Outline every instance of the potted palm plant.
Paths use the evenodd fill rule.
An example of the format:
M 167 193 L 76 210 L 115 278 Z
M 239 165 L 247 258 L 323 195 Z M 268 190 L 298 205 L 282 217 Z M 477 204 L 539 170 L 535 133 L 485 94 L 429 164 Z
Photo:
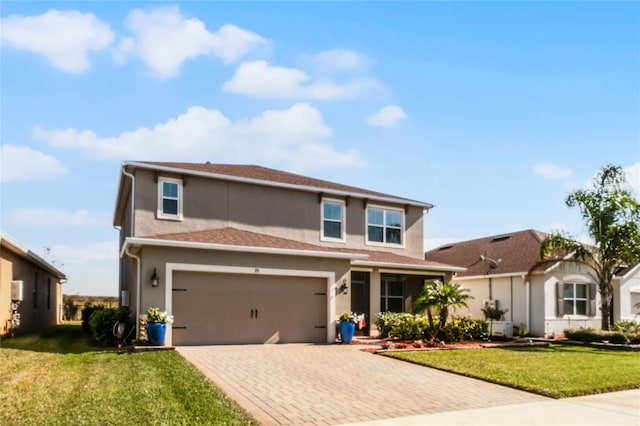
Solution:
M 173 322 L 173 317 L 166 312 L 161 311 L 156 307 L 150 307 L 147 312 L 147 324 L 146 328 L 148 341 L 151 346 L 164 346 L 166 330 L 166 324 Z
M 355 331 L 355 326 L 357 321 L 357 317 L 355 313 L 351 312 L 347 312 L 340 315 L 339 330 L 342 343 L 350 344 L 353 338 Z

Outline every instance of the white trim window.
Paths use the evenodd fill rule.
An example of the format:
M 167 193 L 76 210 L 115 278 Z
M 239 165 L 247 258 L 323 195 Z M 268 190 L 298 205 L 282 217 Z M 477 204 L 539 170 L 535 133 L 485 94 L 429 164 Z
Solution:
M 321 214 L 322 218 L 321 223 L 321 241 L 330 241 L 345 242 L 345 202 L 338 200 L 323 200 L 321 204 Z
M 367 207 L 366 211 L 367 221 L 367 227 L 366 240 L 367 244 L 376 245 L 398 245 L 402 246 L 404 243 L 404 211 L 401 209 L 397 209 L 373 207 Z
M 163 219 L 182 220 L 183 216 L 182 211 L 182 195 L 183 189 L 182 180 L 170 178 L 158 178 L 158 202 L 157 217 Z
M 577 315 L 592 316 L 596 315 L 595 298 L 596 291 L 595 284 L 590 284 L 567 282 L 557 282 L 558 291 L 557 289 L 558 300 L 557 304 L 558 312 L 558 316 L 569 315 Z

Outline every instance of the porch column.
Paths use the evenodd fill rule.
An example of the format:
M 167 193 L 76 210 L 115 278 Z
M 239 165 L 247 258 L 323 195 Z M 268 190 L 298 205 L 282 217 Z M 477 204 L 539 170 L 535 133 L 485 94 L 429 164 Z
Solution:
M 378 331 L 375 325 L 375 320 L 380 310 L 381 279 L 381 275 L 378 269 L 373 269 L 370 275 L 370 291 L 369 295 L 370 299 L 370 309 L 371 317 L 368 321 L 370 326 L 370 336 L 378 336 Z

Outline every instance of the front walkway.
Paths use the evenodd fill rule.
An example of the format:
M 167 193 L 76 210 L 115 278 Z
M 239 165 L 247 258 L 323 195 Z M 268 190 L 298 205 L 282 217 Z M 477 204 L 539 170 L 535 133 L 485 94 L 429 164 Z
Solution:
M 327 345 L 285 344 L 281 345 L 257 345 L 178 347 L 177 350 L 264 425 L 326 425 L 373 421 L 381 419 L 395 419 L 410 416 L 550 401 L 548 398 L 360 351 L 360 345 Z

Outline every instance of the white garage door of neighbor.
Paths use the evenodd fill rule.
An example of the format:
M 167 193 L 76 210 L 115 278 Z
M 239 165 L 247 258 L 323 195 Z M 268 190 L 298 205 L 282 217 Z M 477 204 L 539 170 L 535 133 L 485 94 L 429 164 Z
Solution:
M 222 273 L 188 272 L 174 272 L 173 280 L 172 301 L 174 319 L 173 326 L 173 345 L 243 344 L 266 343 L 325 343 L 327 336 L 327 287 L 325 278 L 316 278 L 281 276 L 263 276 Z

